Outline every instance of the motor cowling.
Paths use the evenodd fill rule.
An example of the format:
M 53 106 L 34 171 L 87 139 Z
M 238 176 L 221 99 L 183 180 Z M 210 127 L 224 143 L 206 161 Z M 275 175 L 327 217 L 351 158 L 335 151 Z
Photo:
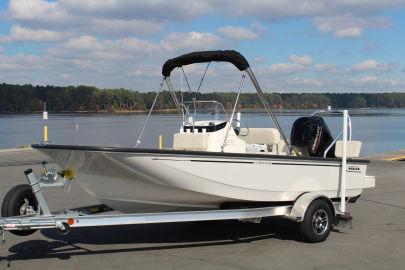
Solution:
M 309 117 L 302 117 L 297 119 L 294 123 L 292 127 L 290 139 L 291 145 L 302 148 L 307 150 L 310 156 L 318 157 L 322 157 L 325 151 L 329 145 L 333 142 L 333 138 L 331 133 L 323 118 L 318 116 L 311 116 Z M 329 157 L 334 157 L 334 150 L 335 146 L 332 146 L 327 155 Z

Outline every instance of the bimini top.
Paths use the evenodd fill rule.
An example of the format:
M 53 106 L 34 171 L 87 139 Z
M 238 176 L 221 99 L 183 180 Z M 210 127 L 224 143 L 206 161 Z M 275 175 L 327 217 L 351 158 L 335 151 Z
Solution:
M 206 51 L 194 52 L 182 55 L 175 58 L 170 59 L 166 61 L 162 68 L 162 75 L 165 77 L 169 77 L 173 69 L 187 65 L 197 63 L 201 63 L 214 61 L 219 62 L 227 62 L 231 63 L 241 71 L 245 70 L 250 66 L 248 62 L 243 55 L 233 50 L 218 50 L 216 51 Z

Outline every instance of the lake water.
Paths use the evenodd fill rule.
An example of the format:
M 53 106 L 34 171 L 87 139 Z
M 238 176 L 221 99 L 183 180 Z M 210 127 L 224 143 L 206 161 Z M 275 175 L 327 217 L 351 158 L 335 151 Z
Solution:
M 111 115 L 107 114 L 50 114 L 48 122 L 49 140 L 55 144 L 65 144 L 111 146 L 134 147 L 146 115 L 140 114 Z M 363 141 L 361 156 L 392 151 L 405 148 L 405 110 L 352 110 L 351 113 L 353 129 L 353 139 Z M 42 139 L 42 128 L 43 124 L 42 115 L 31 114 L 27 115 L 13 114 L 9 115 L 0 115 L 0 148 L 8 148 L 35 143 L 39 143 Z M 172 147 L 173 133 L 178 132 L 180 125 L 180 118 L 174 114 L 157 114 L 152 115 L 143 137 L 141 147 L 148 148 L 156 148 L 158 135 L 163 133 L 165 147 Z M 258 113 L 247 113 L 242 115 L 242 120 L 248 127 L 273 127 L 271 120 L 267 115 Z M 277 115 L 282 127 L 288 137 L 294 120 L 299 117 L 311 113 L 308 111 L 291 111 Z M 326 121 L 331 131 L 335 134 L 340 131 L 342 123 L 341 117 L 327 117 Z

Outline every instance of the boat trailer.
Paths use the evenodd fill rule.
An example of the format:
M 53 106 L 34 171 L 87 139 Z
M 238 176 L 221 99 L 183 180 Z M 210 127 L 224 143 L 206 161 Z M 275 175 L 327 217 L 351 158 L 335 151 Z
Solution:
M 65 186 L 68 180 L 60 176 L 56 175 L 56 171 L 52 170 L 47 170 L 45 163 L 41 163 L 45 166 L 45 172 L 39 180 L 30 168 L 24 172 L 29 184 L 16 186 L 16 188 L 27 188 L 34 196 L 37 204 L 35 209 L 31 209 L 34 207 L 25 207 L 26 213 L 18 216 L 4 217 L 0 217 L 0 232 L 2 239 L 2 243 L 5 244 L 5 231 L 9 231 L 14 234 L 22 236 L 31 234 L 39 229 L 56 229 L 60 234 L 65 235 L 69 233 L 72 228 L 104 226 L 144 224 L 161 223 L 202 221 L 225 220 L 236 220 L 259 223 L 261 218 L 268 217 L 282 216 L 293 220 L 297 222 L 303 222 L 308 207 L 316 201 L 320 200 L 327 203 L 332 211 L 333 217 L 328 224 L 322 223 L 321 219 L 317 224 L 318 227 L 313 229 L 323 230 L 325 225 L 330 226 L 336 224 L 336 220 L 351 220 L 350 216 L 344 215 L 340 215 L 335 204 L 328 198 L 323 195 L 312 192 L 305 193 L 298 198 L 294 203 L 267 207 L 262 207 L 196 211 L 169 212 L 149 213 L 127 214 L 100 214 L 100 213 L 114 210 L 104 205 L 99 205 L 61 211 L 51 212 L 43 193 L 43 187 Z M 7 194 L 2 206 L 2 213 L 4 208 L 10 207 Z

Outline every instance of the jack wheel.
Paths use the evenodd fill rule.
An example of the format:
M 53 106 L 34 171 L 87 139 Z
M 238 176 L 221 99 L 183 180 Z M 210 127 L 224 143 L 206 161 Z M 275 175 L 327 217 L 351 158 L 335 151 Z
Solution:
M 38 204 L 34 194 L 33 194 L 31 186 L 26 184 L 18 185 L 14 187 L 8 192 L 3 200 L 1 210 L 1 217 L 11 217 L 23 215 L 31 215 L 36 213 Z M 36 230 L 30 229 L 32 230 L 11 230 L 10 233 L 20 236 L 26 236 L 34 233 Z

